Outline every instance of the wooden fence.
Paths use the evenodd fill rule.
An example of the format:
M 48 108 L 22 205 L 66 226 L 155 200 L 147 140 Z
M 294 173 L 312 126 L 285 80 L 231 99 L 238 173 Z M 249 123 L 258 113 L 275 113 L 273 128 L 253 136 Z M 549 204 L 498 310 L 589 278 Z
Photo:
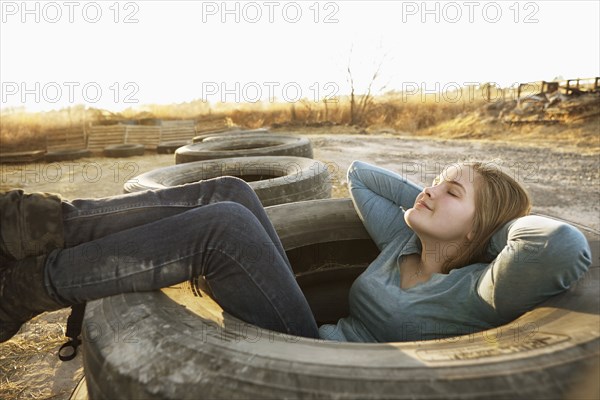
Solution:
M 517 88 L 516 100 L 520 100 L 523 97 L 539 94 L 561 92 L 567 95 L 577 94 L 577 93 L 600 92 L 600 85 L 599 87 L 600 77 L 593 77 L 591 78 L 582 78 L 570 79 L 559 81 L 541 81 L 524 83 L 520 83 Z
M 522 83 L 515 83 L 509 87 L 500 87 L 494 84 L 485 84 L 478 86 L 472 86 L 460 88 L 457 92 L 448 91 L 445 96 L 451 99 L 457 98 L 462 99 L 481 99 L 488 102 L 495 101 L 507 101 L 514 100 L 519 101 L 530 96 L 548 93 L 560 93 L 568 95 L 586 93 L 600 93 L 600 77 L 593 77 L 591 78 L 580 78 L 557 81 L 538 81 Z M 423 93 L 418 93 L 419 96 L 423 97 Z
M 50 130 L 46 132 L 46 145 L 47 151 L 70 149 L 79 149 L 86 148 L 95 152 L 101 152 L 106 146 L 113 145 L 131 143 L 143 144 L 148 149 L 155 149 L 161 142 L 190 140 L 199 133 L 225 131 L 233 126 L 230 119 L 226 117 L 207 117 L 200 120 L 182 120 L 164 121 L 159 125 L 130 125 L 126 124 L 106 125 L 91 125 L 84 129 L 84 126 Z
M 80 126 L 78 127 L 73 127 L 61 129 L 53 129 L 46 132 L 46 147 L 48 151 L 62 150 L 86 148 L 86 138 L 84 128 Z
M 187 140 L 191 140 L 196 134 L 196 121 L 192 120 L 177 120 L 173 121 L 163 121 L 160 141 L 163 142 L 174 141 Z
M 123 125 L 96 126 L 92 126 L 87 129 L 87 148 L 92 151 L 102 151 L 105 146 L 129 143 L 135 143 L 144 144 L 146 148 L 152 149 L 156 147 L 160 139 L 161 126 L 149 126 Z

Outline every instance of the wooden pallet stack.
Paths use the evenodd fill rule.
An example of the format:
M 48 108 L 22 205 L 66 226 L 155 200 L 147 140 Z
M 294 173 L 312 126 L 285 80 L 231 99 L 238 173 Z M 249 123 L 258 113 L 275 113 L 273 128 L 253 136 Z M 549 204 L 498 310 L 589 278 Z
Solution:
M 161 139 L 161 126 L 137 125 L 130 125 L 126 126 L 124 139 L 124 143 L 128 143 L 143 144 L 146 149 L 156 149 L 158 144 Z
M 122 125 L 108 125 L 104 126 L 100 125 L 93 125 L 88 128 L 87 133 L 87 148 L 94 152 L 102 152 L 105 147 L 111 145 L 121 144 L 125 143 L 125 136 L 127 125 Z
M 86 136 L 83 127 L 77 127 L 63 128 L 57 129 L 53 129 L 46 131 L 46 150 L 49 151 L 64 150 L 81 149 L 86 148 Z
M 196 122 L 193 120 L 177 120 L 175 121 L 163 121 L 160 138 L 160 142 L 181 141 L 191 140 L 196 134 Z
M 220 132 L 228 130 L 233 127 L 231 119 L 226 117 L 205 117 L 198 121 L 194 120 L 182 120 L 164 121 L 159 125 L 132 125 L 126 124 L 104 125 L 90 125 L 85 131 L 82 127 L 47 131 L 47 150 L 68 149 L 88 149 L 93 152 L 102 152 L 106 146 L 131 143 L 142 144 L 148 149 L 156 149 L 159 143 L 175 141 L 188 141 L 200 133 Z

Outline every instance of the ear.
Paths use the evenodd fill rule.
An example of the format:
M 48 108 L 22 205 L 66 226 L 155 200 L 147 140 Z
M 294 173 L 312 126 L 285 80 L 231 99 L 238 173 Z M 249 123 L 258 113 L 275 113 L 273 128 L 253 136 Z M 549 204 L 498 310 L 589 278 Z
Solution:
M 473 231 L 469 231 L 469 232 L 466 237 L 468 241 L 472 241 L 474 233 L 473 235 Z

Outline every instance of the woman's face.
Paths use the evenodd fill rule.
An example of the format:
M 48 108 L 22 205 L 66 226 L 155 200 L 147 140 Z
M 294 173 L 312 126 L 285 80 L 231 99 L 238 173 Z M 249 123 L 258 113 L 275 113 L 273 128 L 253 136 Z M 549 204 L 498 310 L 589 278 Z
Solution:
M 431 186 L 425 188 L 417 197 L 413 208 L 407 210 L 404 216 L 406 222 L 421 239 L 426 239 L 461 244 L 467 239 L 471 239 L 470 235 L 473 228 L 473 223 L 475 212 L 475 177 L 479 178 L 471 167 L 462 164 L 458 164 L 447 168 L 436 178 Z

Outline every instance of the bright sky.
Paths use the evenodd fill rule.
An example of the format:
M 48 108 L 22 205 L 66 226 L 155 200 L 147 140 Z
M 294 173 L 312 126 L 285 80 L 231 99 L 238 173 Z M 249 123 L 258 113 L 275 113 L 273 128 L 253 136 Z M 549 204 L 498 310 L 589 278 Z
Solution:
M 496 82 L 502 86 L 544 79 L 600 76 L 600 1 L 285 1 L 27 1 L 1 1 L 0 5 L 0 108 L 25 106 L 30 111 L 49 110 L 81 103 L 115 111 L 137 105 L 178 103 L 203 98 L 213 102 L 224 100 L 236 102 L 276 99 L 291 102 L 303 97 L 313 100 L 329 95 L 349 93 L 346 69 L 350 62 L 357 90 L 363 91 L 381 61 L 381 75 L 372 87 L 376 92 L 386 84 L 385 90 L 420 87 L 426 90 L 450 88 L 472 82 Z

